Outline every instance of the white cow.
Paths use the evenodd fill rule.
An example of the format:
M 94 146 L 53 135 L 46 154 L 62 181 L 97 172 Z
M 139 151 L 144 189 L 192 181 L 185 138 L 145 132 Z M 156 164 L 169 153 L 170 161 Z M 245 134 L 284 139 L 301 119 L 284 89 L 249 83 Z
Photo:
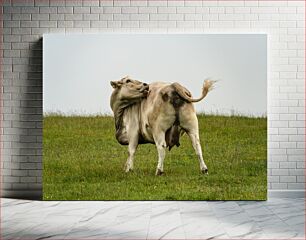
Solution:
M 133 169 L 133 165 L 134 155 L 137 148 L 138 144 L 151 143 L 156 144 L 158 155 L 158 163 L 156 171 L 156 175 L 160 175 L 164 172 L 163 165 L 165 154 L 165 150 L 168 146 L 169 150 L 175 145 L 179 147 L 179 138 L 182 133 L 186 132 L 190 138 L 193 147 L 197 155 L 202 173 L 208 173 L 208 169 L 203 159 L 199 136 L 198 121 L 194 107 L 192 103 L 202 100 L 212 88 L 215 81 L 205 80 L 201 97 L 197 99 L 193 99 L 190 92 L 178 83 L 165 83 L 159 82 L 148 84 L 132 79 L 129 77 L 125 77 L 118 81 L 110 81 L 114 90 L 111 96 L 110 104 L 114 113 L 116 132 L 116 138 L 121 145 L 128 145 L 128 151 L 129 155 L 125 167 L 125 171 L 128 172 Z

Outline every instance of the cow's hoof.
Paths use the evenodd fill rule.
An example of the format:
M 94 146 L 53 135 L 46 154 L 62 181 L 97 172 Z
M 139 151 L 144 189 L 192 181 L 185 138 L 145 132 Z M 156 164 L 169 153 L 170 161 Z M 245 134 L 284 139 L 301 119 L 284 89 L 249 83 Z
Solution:
M 125 172 L 128 173 L 128 172 L 132 172 L 134 170 L 131 168 L 125 168 Z
M 164 172 L 159 169 L 157 169 L 156 172 L 156 176 L 161 176 Z
M 208 175 L 208 169 L 203 169 L 201 170 L 202 174 L 204 174 Z

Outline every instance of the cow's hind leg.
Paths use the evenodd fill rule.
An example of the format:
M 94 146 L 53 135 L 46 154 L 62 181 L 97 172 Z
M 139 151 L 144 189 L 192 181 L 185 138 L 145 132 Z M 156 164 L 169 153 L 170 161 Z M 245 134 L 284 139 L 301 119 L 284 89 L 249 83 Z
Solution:
M 202 151 L 200 143 L 198 131 L 190 131 L 192 132 L 188 132 L 188 136 L 189 136 L 192 143 L 192 145 L 195 151 L 199 161 L 200 165 L 200 169 L 202 173 L 207 174 L 208 174 L 208 169 L 203 159 Z
M 159 134 L 155 135 L 154 134 L 154 139 L 158 153 L 158 163 L 156 171 L 156 175 L 162 175 L 164 171 L 163 170 L 163 164 L 165 156 L 165 150 L 166 146 L 165 137 L 165 132 L 160 132 Z
M 192 107 L 188 106 L 186 106 L 186 108 L 180 113 L 181 126 L 187 133 L 190 139 L 199 161 L 201 173 L 208 174 L 208 169 L 203 159 L 202 150 L 201 148 L 199 136 L 198 121 L 197 117 Z
M 125 172 L 128 172 L 133 170 L 133 165 L 134 157 L 138 144 L 138 138 L 137 141 L 133 140 L 135 141 L 130 141 L 129 145 L 128 146 L 128 153 L 129 155 L 125 165 Z

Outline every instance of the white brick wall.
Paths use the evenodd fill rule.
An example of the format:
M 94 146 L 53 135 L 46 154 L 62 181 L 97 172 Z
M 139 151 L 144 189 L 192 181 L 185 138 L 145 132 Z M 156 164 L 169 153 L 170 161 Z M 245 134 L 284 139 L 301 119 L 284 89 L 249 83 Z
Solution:
M 42 187 L 42 50 L 41 37 L 43 33 L 62 32 L 161 32 L 266 32 L 269 36 L 268 123 L 268 190 L 305 190 L 305 70 L 305 10 L 304 1 L 206 1 L 194 0 L 190 1 L 122 0 L 83 0 L 3 0 L 3 26 L 2 99 L 3 103 L 2 114 L 2 156 L 1 160 L 2 178 L 2 188 L 5 196 L 13 196 L 22 189 L 24 195 L 39 193 Z

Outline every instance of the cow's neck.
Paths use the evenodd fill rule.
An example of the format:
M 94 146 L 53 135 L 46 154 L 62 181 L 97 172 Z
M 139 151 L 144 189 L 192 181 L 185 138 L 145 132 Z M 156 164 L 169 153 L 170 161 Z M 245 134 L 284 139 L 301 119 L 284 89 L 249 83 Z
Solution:
M 116 131 L 118 131 L 122 128 L 124 124 L 123 121 L 124 115 L 128 113 L 127 109 L 133 106 L 138 105 L 140 104 L 138 103 L 134 103 L 134 104 L 122 102 L 122 103 L 115 107 L 114 110 L 115 125 Z

